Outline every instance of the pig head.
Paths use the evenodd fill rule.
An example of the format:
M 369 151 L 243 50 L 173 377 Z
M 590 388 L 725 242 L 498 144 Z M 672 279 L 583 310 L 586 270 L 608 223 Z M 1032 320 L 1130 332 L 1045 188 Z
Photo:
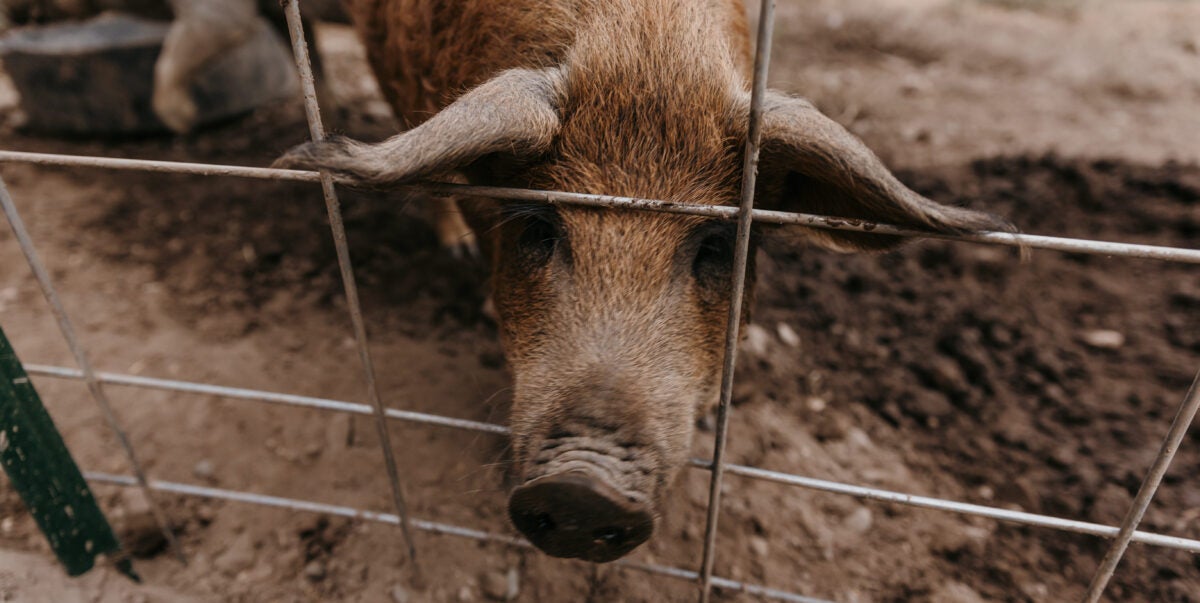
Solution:
M 650 537 L 675 473 L 686 463 L 696 418 L 717 402 L 733 267 L 734 223 L 681 215 L 461 197 L 457 200 L 489 260 L 500 332 L 515 384 L 511 421 L 514 457 L 520 482 L 508 502 L 511 521 L 533 544 L 551 555 L 603 562 L 620 558 Z M 621 0 L 597 6 L 578 22 L 560 54 L 530 59 L 527 66 L 501 71 L 457 98 L 419 126 L 375 145 L 342 138 L 295 148 L 277 162 L 279 166 L 328 170 L 347 183 L 378 188 L 456 173 L 471 183 L 642 197 L 692 204 L 736 205 L 749 109 L 744 22 L 731 24 L 709 7 L 719 3 Z M 757 206 L 871 220 L 942 233 L 1007 228 L 1003 219 L 934 203 L 903 186 L 863 144 L 804 100 L 772 92 L 766 104 Z M 840 251 L 886 250 L 901 242 L 892 236 L 808 229 L 814 244 Z

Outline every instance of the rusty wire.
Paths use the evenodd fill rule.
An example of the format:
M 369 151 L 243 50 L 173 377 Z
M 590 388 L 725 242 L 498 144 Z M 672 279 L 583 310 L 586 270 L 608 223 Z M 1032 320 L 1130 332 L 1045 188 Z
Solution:
M 386 410 L 378 389 L 374 364 L 370 352 L 365 323 L 339 202 L 332 177 L 327 173 L 320 173 L 320 180 L 353 330 L 368 396 L 373 406 L 376 430 L 384 460 L 394 506 L 400 519 L 399 523 L 414 571 L 420 574 L 415 544 L 412 537 L 404 491 L 399 475 L 386 417 Z M 282 0 L 291 39 L 295 62 L 300 76 L 306 113 L 311 139 L 315 142 L 322 142 L 326 136 L 320 113 L 307 43 L 304 34 L 298 0 Z
M 731 281 L 732 288 L 727 317 L 721 384 L 718 403 L 705 530 L 700 573 L 700 603 L 710 601 L 721 505 L 722 484 L 725 468 L 723 461 L 726 446 L 746 279 L 749 265 L 750 243 L 762 131 L 763 111 L 774 21 L 775 0 L 762 0 L 757 34 L 747 138 L 744 151 L 741 190 L 734 255 L 734 271 Z
M 1185 248 L 995 231 L 974 233 L 937 233 L 854 219 L 814 214 L 752 209 L 753 220 L 758 223 L 863 232 L 877 234 L 950 240 L 1113 257 L 1148 259 L 1200 265 L 1200 249 Z M 702 205 L 632 197 L 433 182 L 399 185 L 399 189 L 418 190 L 437 194 L 490 197 L 498 200 L 539 202 L 550 204 L 575 205 L 694 215 L 735 221 L 740 211 L 738 207 Z M 319 183 L 321 174 L 311 171 L 170 161 L 85 156 L 0 150 L 0 163 L 22 163 L 34 165 L 141 171 L 187 175 L 241 177 L 245 178 Z
M 318 513 L 395 525 L 401 522 L 396 515 L 335 505 L 190 484 L 153 480 L 149 487 L 159 491 L 219 500 L 225 500 L 307 512 Z M 532 549 L 532 545 L 524 539 L 427 520 L 410 519 L 412 527 L 418 530 L 479 541 L 496 543 L 517 548 Z M 712 577 L 712 585 L 726 590 L 791 603 L 834 603 L 828 600 L 812 598 L 786 591 L 720 577 Z M 680 568 L 622 559 L 612 562 L 614 566 L 689 581 L 696 581 L 699 573 Z M 134 477 L 97 472 L 85 472 L 84 476 L 89 482 L 128 487 L 137 483 Z
M 755 481 L 766 481 L 788 486 L 919 508 L 938 510 L 1012 523 L 1107 538 L 1115 537 L 1119 531 L 1118 527 L 981 505 L 960 502 L 864 486 L 859 486 L 748 466 L 725 463 L 725 472 Z M 230 399 L 329 411 L 368 415 L 373 411 L 369 405 L 330 399 L 208 384 L 105 372 L 96 372 L 96 379 L 109 385 L 191 394 L 217 396 Z M 387 418 L 418 424 L 503 436 L 510 435 L 510 429 L 501 425 L 389 408 Z M 1200 540 L 1139 531 L 1135 531 L 1132 540 L 1141 543 L 1200 554 Z M 82 372 L 77 369 L 37 364 L 25 364 L 24 369 L 29 375 L 70 380 L 83 380 Z M 706 471 L 712 468 L 711 459 L 692 458 L 689 468 Z

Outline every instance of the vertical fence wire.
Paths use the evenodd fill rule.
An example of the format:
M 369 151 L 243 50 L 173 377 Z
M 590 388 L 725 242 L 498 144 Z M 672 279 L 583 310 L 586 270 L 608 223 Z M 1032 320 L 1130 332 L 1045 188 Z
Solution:
M 374 407 L 375 424 L 387 471 L 393 502 L 400 520 L 400 524 L 414 572 L 419 574 L 416 551 L 406 502 L 387 425 L 386 412 L 378 388 L 373 360 L 370 353 L 365 324 L 349 250 L 339 202 L 332 177 L 323 171 L 320 179 L 352 324 L 369 397 Z M 298 0 L 283 0 L 296 65 L 299 72 L 303 91 L 305 109 L 311 137 L 314 142 L 322 142 L 326 136 L 320 113 L 307 43 L 305 38 Z
M 734 270 L 726 333 L 723 371 L 718 409 L 713 459 L 700 578 L 700 603 L 708 603 L 711 596 L 718 526 L 721 507 L 721 492 L 724 469 L 723 457 L 726 443 L 744 294 L 749 261 L 750 240 L 761 137 L 762 117 L 774 22 L 774 0 L 762 0 L 759 19 L 747 135 L 734 259 Z
M 1083 600 L 1087 603 L 1096 603 L 1103 594 L 1118 565 L 1134 536 L 1136 530 L 1182 442 L 1200 407 L 1200 372 L 1198 372 L 1188 392 L 1180 406 L 1157 455 L 1123 521 L 1117 536 L 1102 560 L 1093 577 Z
M 119 441 L 156 523 L 179 562 L 186 564 L 186 558 L 166 516 L 149 485 L 144 468 L 136 453 L 131 441 L 118 420 L 101 382 L 96 376 L 88 356 L 77 337 L 74 327 L 45 267 L 41 261 L 4 181 L 0 177 L 0 206 L 55 318 L 62 334 L 81 371 L 89 392 L 101 410 L 104 419 Z
M 712 465 L 702 562 L 699 573 L 679 569 L 677 574 L 700 581 L 700 602 L 708 603 L 713 588 L 737 584 L 713 575 L 727 440 L 730 405 L 749 256 L 751 227 L 756 211 L 753 207 L 761 136 L 763 103 L 774 23 L 775 0 L 761 0 L 740 204 L 736 213 L 738 223 L 724 359 Z M 102 385 L 76 335 L 75 330 L 35 249 L 4 182 L 0 177 L 0 205 L 70 348 L 80 369 L 79 373 L 120 443 L 135 475 L 130 482 L 141 489 L 159 526 L 179 561 L 185 562 L 183 552 L 152 489 L 133 446 L 119 422 Z M 392 496 L 414 570 L 418 569 L 410 519 L 386 422 L 389 410 L 384 407 L 378 387 L 341 212 L 332 177 L 322 171 L 320 178 L 358 351 L 389 478 Z M 1200 377 L 1198 373 L 1176 414 L 1162 445 L 1111 545 L 1094 574 L 1084 599 L 1085 603 L 1099 601 L 1130 543 L 1138 537 L 1137 529 L 1200 407 Z M 312 139 L 321 142 L 325 137 L 298 0 L 281 0 L 289 27 L 293 51 L 303 90 L 305 111 Z M 165 163 L 162 171 L 184 171 Z M 200 166 L 196 169 L 210 170 L 229 166 Z M 1186 257 L 1168 258 L 1189 262 Z M 776 212 L 759 212 L 765 217 Z

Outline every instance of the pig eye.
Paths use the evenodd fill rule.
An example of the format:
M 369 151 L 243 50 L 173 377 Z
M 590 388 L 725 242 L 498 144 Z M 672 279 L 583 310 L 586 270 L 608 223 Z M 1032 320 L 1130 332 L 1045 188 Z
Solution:
M 698 284 L 705 290 L 720 290 L 730 288 L 729 279 L 732 271 L 733 257 L 733 232 L 726 228 L 718 228 L 706 233 L 699 244 L 696 256 L 693 263 L 693 274 Z
M 527 267 L 534 268 L 540 267 L 548 262 L 564 238 L 561 227 L 555 216 L 531 215 L 524 218 L 518 246 L 522 261 Z

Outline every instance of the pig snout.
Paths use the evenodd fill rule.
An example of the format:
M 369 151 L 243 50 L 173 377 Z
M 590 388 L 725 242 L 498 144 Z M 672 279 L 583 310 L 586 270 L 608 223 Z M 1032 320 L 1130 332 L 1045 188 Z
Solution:
M 511 493 L 508 508 L 513 525 L 541 550 L 553 556 L 605 562 L 620 558 L 649 539 L 655 527 L 657 485 L 665 478 L 660 470 L 662 464 L 649 433 L 638 423 L 614 422 L 611 414 L 604 421 L 593 415 L 583 417 L 576 415 L 559 423 L 544 436 L 535 436 L 519 444 L 523 483 Z M 590 411 L 603 410 L 591 405 Z
M 605 562 L 618 559 L 647 540 L 653 532 L 654 519 L 647 503 L 639 497 L 626 495 L 607 483 L 603 478 L 585 470 L 571 470 L 534 479 L 516 489 L 510 498 L 509 512 L 514 525 L 536 546 L 548 554 L 559 557 L 578 558 L 594 562 Z

